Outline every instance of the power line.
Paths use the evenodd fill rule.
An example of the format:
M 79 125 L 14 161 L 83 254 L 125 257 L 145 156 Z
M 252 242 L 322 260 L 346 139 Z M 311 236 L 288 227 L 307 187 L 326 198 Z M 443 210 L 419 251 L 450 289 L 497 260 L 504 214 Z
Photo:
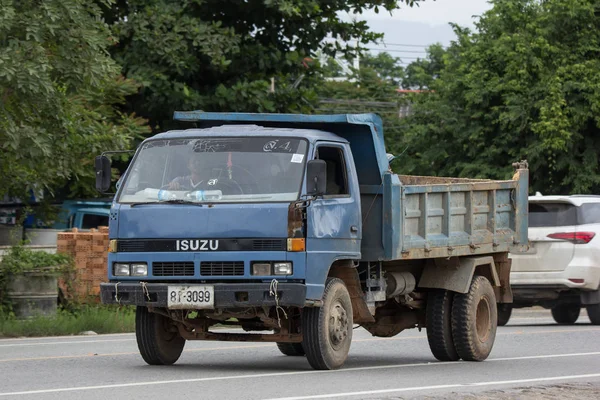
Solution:
M 383 41 L 382 44 L 390 46 L 409 47 L 414 47 L 427 48 L 434 44 L 425 45 L 407 44 L 391 43 Z M 441 46 L 444 47 L 446 46 Z
M 426 54 L 426 52 L 424 51 L 415 51 L 403 50 L 393 49 L 381 48 L 377 48 L 380 49 L 382 51 L 387 51 L 405 53 L 422 54 Z M 368 48 L 371 49 L 373 48 Z
M 401 51 L 389 50 L 384 49 L 368 48 L 364 48 L 362 49 L 375 51 L 390 52 L 399 52 Z M 402 59 L 411 59 L 415 60 L 424 59 L 427 57 L 403 57 L 401 56 Z

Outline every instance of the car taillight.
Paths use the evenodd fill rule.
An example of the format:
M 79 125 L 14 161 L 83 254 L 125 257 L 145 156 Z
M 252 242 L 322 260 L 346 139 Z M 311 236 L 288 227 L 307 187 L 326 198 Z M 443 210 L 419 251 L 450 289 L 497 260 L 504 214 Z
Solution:
M 575 244 L 586 244 L 590 242 L 594 238 L 595 234 L 594 232 L 566 232 L 562 233 L 555 233 L 547 235 L 548 238 L 563 240 L 568 241 Z

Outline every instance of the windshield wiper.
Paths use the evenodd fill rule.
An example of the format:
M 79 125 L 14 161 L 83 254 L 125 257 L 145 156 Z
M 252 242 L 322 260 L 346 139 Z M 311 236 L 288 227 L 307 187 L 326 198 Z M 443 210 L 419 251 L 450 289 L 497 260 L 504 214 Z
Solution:
M 178 204 L 187 204 L 194 205 L 202 207 L 203 205 L 204 204 L 188 200 L 180 199 L 170 199 L 168 200 L 162 200 L 157 203 L 161 203 Z
M 156 204 L 162 204 L 166 203 L 171 204 L 180 204 L 193 205 L 201 207 L 205 204 L 192 201 L 181 199 L 169 199 L 171 200 L 153 201 L 149 202 L 145 202 L 129 203 L 130 207 L 134 207 L 139 205 Z

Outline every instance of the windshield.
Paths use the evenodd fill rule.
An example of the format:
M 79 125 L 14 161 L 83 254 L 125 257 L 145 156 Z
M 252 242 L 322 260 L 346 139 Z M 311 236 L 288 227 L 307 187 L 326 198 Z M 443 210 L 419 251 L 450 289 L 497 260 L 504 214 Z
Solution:
M 138 153 L 124 182 L 122 183 L 118 201 L 122 203 L 157 202 L 165 201 L 180 202 L 285 202 L 297 200 L 301 186 L 307 147 L 307 143 L 305 139 L 277 137 L 239 137 L 221 138 L 192 138 L 169 140 L 155 140 L 146 142 Z

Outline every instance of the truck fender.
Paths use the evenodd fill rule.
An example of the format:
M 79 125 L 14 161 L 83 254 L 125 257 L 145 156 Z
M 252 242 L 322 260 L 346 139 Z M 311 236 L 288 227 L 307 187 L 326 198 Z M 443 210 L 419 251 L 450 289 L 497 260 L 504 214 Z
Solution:
M 353 313 L 353 319 L 354 323 L 359 323 L 376 322 L 373 316 L 370 312 L 364 297 L 359 278 L 356 266 L 352 260 L 337 260 L 330 268 L 328 276 L 338 278 L 344 281 L 351 298 Z
M 460 293 L 467 293 L 476 270 L 477 269 L 478 274 L 486 277 L 490 282 L 493 287 L 500 287 L 500 280 L 495 265 L 493 256 L 484 256 L 482 257 L 460 257 L 448 259 L 435 259 L 427 263 L 420 278 L 418 286 L 422 288 L 431 288 L 444 289 Z

